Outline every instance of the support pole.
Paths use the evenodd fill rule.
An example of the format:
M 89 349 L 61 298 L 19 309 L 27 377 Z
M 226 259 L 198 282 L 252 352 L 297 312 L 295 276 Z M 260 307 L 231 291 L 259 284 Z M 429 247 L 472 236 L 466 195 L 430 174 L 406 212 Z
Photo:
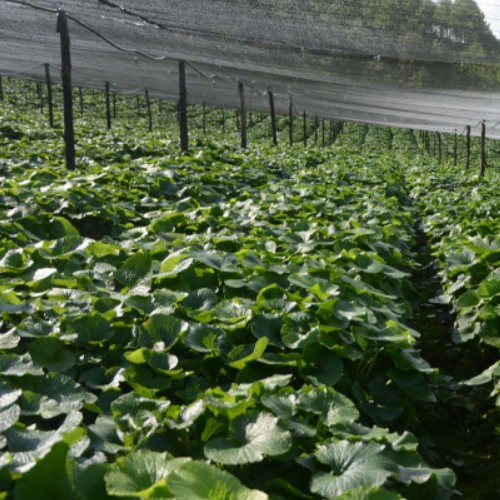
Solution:
M 70 170 L 75 170 L 75 146 L 74 135 L 73 112 L 72 87 L 71 78 L 71 65 L 70 42 L 66 13 L 60 9 L 57 16 L 57 30 L 60 34 L 61 52 L 62 68 L 61 72 L 63 91 L 64 117 L 64 131 L 65 149 L 66 167 Z
M 457 132 L 455 129 L 454 138 L 454 166 L 457 166 L 458 158 L 458 143 Z
M 84 115 L 84 104 L 83 91 L 81 87 L 79 87 L 79 95 L 80 113 L 81 117 L 85 116 Z
M 486 125 L 484 119 L 481 123 L 481 163 L 480 176 L 483 177 L 485 176 L 486 164 Z
M 187 92 L 186 85 L 185 64 L 185 60 L 179 60 L 179 115 L 180 137 L 181 151 L 187 152 L 189 148 L 188 120 L 187 113 Z
M 470 125 L 467 125 L 466 128 L 466 169 L 470 168 L 471 148 L 471 129 Z
M 441 165 L 442 161 L 442 142 L 441 135 L 438 131 L 437 135 L 438 139 L 438 146 L 439 162 Z
M 152 133 L 153 127 L 152 114 L 150 98 L 148 89 L 145 89 L 145 97 L 147 109 L 148 119 L 148 131 Z
M 107 128 L 109 131 L 112 127 L 111 116 L 110 93 L 110 88 L 109 83 L 107 80 L 105 83 L 105 96 L 106 114 L 106 118 Z
M 305 148 L 307 145 L 307 115 L 305 109 L 303 112 L 303 141 Z
M 291 94 L 289 97 L 289 142 L 290 146 L 293 146 L 293 100 Z
M 247 146 L 247 134 L 246 113 L 245 98 L 244 89 L 244 85 L 241 79 L 238 84 L 239 95 L 240 99 L 240 107 L 241 129 L 241 146 L 244 150 Z
M 202 124 L 203 130 L 203 134 L 206 135 L 206 104 L 207 103 L 203 102 L 203 119 Z
M 270 111 L 271 119 L 272 138 L 274 146 L 275 145 L 277 145 L 277 138 L 276 121 L 275 108 L 274 99 L 274 95 L 272 91 L 268 92 L 269 96 Z
M 45 71 L 47 91 L 47 96 L 49 116 L 49 123 L 50 127 L 54 128 L 54 121 L 53 102 L 53 98 L 52 85 L 50 71 L 50 67 L 48 63 L 44 63 Z

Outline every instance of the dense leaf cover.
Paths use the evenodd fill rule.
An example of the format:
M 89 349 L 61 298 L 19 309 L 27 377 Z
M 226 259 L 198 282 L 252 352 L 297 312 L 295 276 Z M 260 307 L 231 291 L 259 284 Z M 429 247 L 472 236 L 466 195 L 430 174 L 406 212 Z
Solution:
M 436 188 L 448 184 L 448 170 L 427 177 L 401 168 L 398 160 L 381 151 L 375 142 L 362 154 L 356 153 L 356 141 L 369 144 L 371 135 L 360 127 L 328 149 L 259 148 L 245 152 L 209 142 L 180 157 L 175 142 L 136 131 L 103 132 L 81 121 L 87 142 L 80 141 L 80 163 L 75 173 L 63 170 L 58 132 L 41 132 L 36 119 L 6 106 L 2 111 L 1 157 L 0 298 L 0 446 L 0 486 L 15 498 L 177 498 L 181 499 L 350 498 L 449 498 L 456 480 L 449 468 L 432 467 L 419 453 L 419 438 L 411 430 L 420 406 L 439 400 L 449 380 L 420 356 L 419 332 L 409 326 L 420 297 L 414 287 L 417 204 L 426 207 L 424 226 L 440 243 L 435 253 L 443 263 L 442 277 L 458 309 L 456 340 L 477 337 L 498 348 L 498 237 L 498 219 L 488 220 L 496 206 L 494 186 L 471 179 L 469 184 L 456 184 L 453 198 L 440 197 Z M 465 220 L 458 204 L 462 198 L 469 208 L 472 198 L 463 194 L 472 183 L 484 217 Z M 497 364 L 479 382 L 489 380 L 496 375 Z M 47 483 L 48 473 L 58 479 Z

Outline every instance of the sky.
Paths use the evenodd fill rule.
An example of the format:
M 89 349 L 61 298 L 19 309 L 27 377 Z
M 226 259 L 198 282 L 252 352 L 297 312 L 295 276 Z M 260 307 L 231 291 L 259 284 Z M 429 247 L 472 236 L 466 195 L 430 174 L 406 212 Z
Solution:
M 493 33 L 496 37 L 500 39 L 500 2 L 497 0 L 475 0 L 477 4 L 485 14 L 487 20 Z

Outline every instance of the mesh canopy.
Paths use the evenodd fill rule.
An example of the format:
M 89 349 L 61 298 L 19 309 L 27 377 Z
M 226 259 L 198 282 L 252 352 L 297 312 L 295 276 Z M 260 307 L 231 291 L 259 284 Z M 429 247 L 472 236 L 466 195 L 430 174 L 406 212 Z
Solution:
M 360 121 L 400 127 L 460 133 L 466 125 L 472 126 L 472 134 L 479 134 L 481 119 L 487 122 L 487 135 L 493 138 L 500 136 L 500 41 L 495 38 L 478 5 L 473 0 L 301 0 L 112 0 L 33 0 L 28 4 L 18 0 L 0 0 L 0 73 L 39 79 L 44 77 L 43 63 L 50 63 L 55 78 L 60 68 L 59 36 L 56 32 L 56 9 L 63 8 L 69 17 L 74 85 L 102 88 L 108 80 L 112 90 L 139 93 L 147 88 L 153 97 L 178 98 L 178 58 L 187 60 L 188 101 L 235 108 L 239 105 L 237 82 L 242 79 L 245 83 L 248 110 L 264 111 L 269 109 L 267 91 L 273 90 L 278 112 L 287 113 L 289 96 L 293 97 L 294 112 L 342 120 Z M 496 2 L 488 0 L 489 10 L 495 12 Z

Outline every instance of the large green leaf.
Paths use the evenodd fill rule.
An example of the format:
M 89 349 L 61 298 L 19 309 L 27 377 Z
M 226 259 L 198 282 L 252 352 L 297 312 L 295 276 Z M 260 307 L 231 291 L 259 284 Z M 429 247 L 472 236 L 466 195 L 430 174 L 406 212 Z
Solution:
M 348 441 L 338 441 L 320 446 L 315 454 L 316 459 L 329 468 L 329 472 L 318 472 L 314 474 L 311 485 L 312 492 L 328 498 L 333 498 L 355 488 L 363 486 L 382 486 L 395 471 L 395 465 L 392 461 L 384 452 L 384 447 L 374 443 L 352 443 Z
M 152 260 L 150 252 L 139 252 L 127 259 L 115 274 L 115 279 L 117 282 L 130 289 L 134 288 L 140 290 L 145 293 L 149 291 L 151 284 L 151 272 Z
M 257 490 L 251 490 L 242 485 L 240 481 L 229 473 L 200 461 L 193 461 L 183 465 L 171 473 L 168 480 L 168 487 L 177 500 L 265 500 L 269 497 L 264 493 Z
M 52 448 L 49 453 L 45 456 L 29 471 L 20 478 L 14 489 L 14 500 L 38 500 L 42 499 L 65 500 L 76 500 L 77 496 L 74 490 L 72 470 L 69 459 L 69 448 L 67 444 L 63 442 L 58 442 Z
M 149 498 L 162 498 L 172 497 L 167 486 L 169 475 L 174 471 L 192 459 L 184 458 L 169 459 L 166 453 L 162 453 L 146 450 L 139 450 L 125 457 L 119 459 L 110 468 L 104 477 L 108 494 L 119 497 L 129 497 L 146 499 Z
M 35 340 L 29 344 L 28 349 L 34 362 L 40 366 L 44 367 L 51 371 L 60 372 L 64 372 L 74 366 L 76 359 L 74 354 L 70 350 L 64 349 L 64 343 L 59 339 L 52 337 L 44 337 Z
M 144 323 L 138 327 L 138 339 L 141 346 L 151 348 L 159 342 L 163 343 L 165 348 L 171 347 L 188 328 L 188 324 L 184 321 L 180 320 L 174 316 L 163 314 L 154 314 Z
M 205 447 L 205 456 L 215 462 L 232 465 L 259 462 L 263 460 L 265 456 L 277 456 L 286 453 L 291 447 L 292 443 L 291 434 L 280 426 L 277 418 L 267 413 L 240 416 L 232 422 L 230 437 L 225 439 L 221 437 L 210 440 Z

